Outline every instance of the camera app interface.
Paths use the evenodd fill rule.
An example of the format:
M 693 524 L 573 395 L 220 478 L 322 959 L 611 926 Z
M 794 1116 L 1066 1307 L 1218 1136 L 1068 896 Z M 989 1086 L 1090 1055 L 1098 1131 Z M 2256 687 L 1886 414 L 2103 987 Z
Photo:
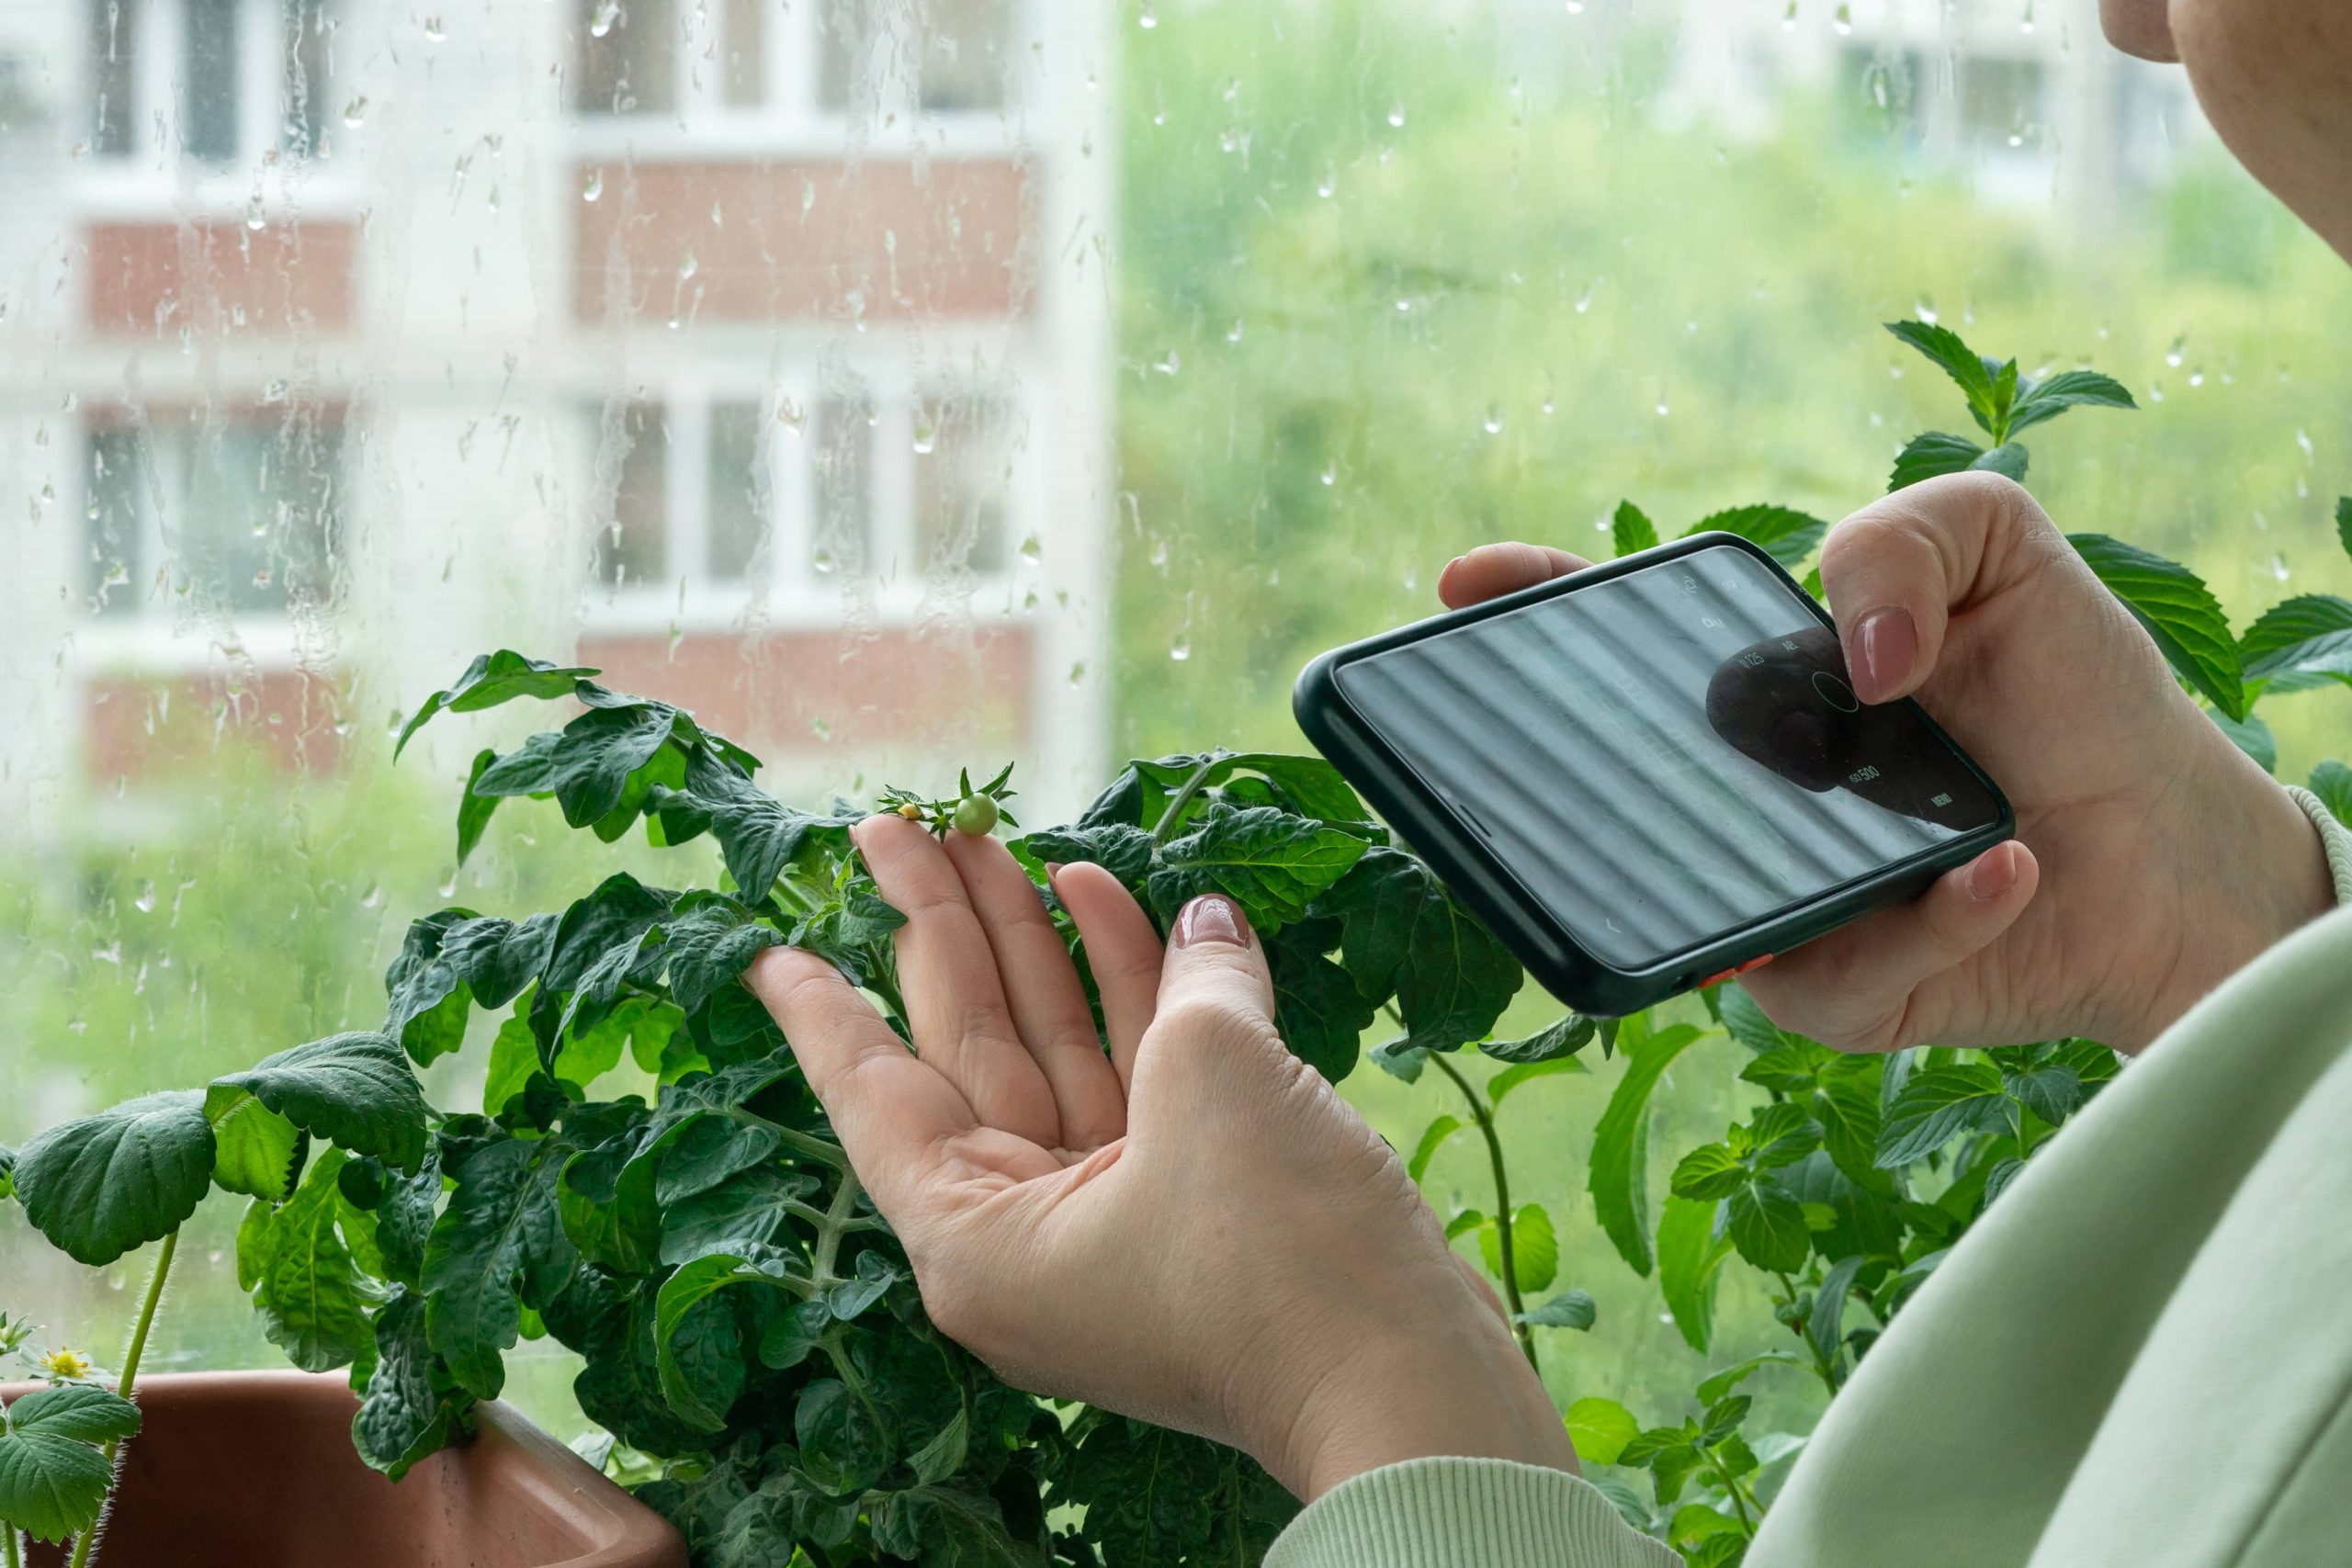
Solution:
M 1589 949 L 1619 966 L 1640 967 L 1860 878 L 1996 819 L 1994 797 L 1908 703 L 1867 708 L 1854 696 L 1836 637 L 1770 568 L 1735 547 L 1717 547 L 1341 666 L 1336 680 L 1351 705 L 1494 850 L 1501 863 Z

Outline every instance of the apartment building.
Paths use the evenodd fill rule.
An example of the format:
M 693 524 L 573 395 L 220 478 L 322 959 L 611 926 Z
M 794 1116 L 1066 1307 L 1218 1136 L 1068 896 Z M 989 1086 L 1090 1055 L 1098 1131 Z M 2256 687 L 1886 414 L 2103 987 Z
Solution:
M 481 646 L 513 645 L 605 666 L 615 683 L 658 687 L 768 756 L 780 789 L 844 786 L 875 771 L 1012 755 L 1064 798 L 1100 765 L 1110 477 L 1108 17 L 1034 0 L 21 0 L 0 17 L 0 465 L 20 499 L 0 523 L 0 805 L 43 822 L 87 799 L 164 797 L 223 746 L 257 748 L 290 766 L 334 770 Z

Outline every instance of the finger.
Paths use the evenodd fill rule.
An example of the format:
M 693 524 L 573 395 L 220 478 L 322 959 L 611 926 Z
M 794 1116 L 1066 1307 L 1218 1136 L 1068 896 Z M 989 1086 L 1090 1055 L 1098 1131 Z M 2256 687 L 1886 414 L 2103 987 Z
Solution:
M 1274 1024 L 1272 984 L 1263 951 L 1239 908 L 1229 897 L 1212 894 L 1194 898 L 1180 911 L 1171 930 L 1151 1023 L 1143 1033 L 1134 1066 L 1129 1123 L 1131 1140 L 1149 1144 L 1155 1117 L 1173 1114 L 1182 1122 L 1204 1104 L 1225 1106 L 1262 1101 L 1276 1086 L 1260 1069 L 1290 1059 Z
M 1018 1034 L 1051 1088 L 1060 1126 L 1061 1147 L 1075 1151 L 1097 1148 L 1125 1131 L 1125 1094 L 1120 1079 L 1101 1048 L 1092 1017 L 1063 937 L 1054 925 L 1035 885 L 1003 844 L 992 837 L 951 832 L 944 845 L 984 929 Z
M 1438 588 L 1441 600 L 1451 608 L 1464 608 L 1584 569 L 1592 564 L 1582 558 L 1553 547 L 1513 542 L 1481 546 L 1450 562 L 1441 574 Z
M 867 818 L 853 834 L 882 896 L 908 918 L 893 936 L 901 989 L 917 1053 L 956 1086 L 982 1122 L 1050 1149 L 1062 1146 L 1058 1114 L 1050 1085 L 1021 1041 L 1001 983 L 995 955 L 960 876 L 939 842 L 922 827 L 895 815 Z
M 2022 487 L 1996 474 L 1973 472 L 1928 479 L 1877 501 L 1838 524 L 1825 541 L 1819 562 L 1824 590 L 1833 611 L 1855 693 L 1866 703 L 1883 703 L 1916 692 L 1938 665 L 1951 615 L 1984 594 L 2010 564 L 2038 553 L 2019 548 L 2036 536 L 2054 536 L 2054 527 Z
M 957 1135 L 974 1131 L 978 1122 L 969 1102 L 941 1072 L 914 1055 L 871 1006 L 831 964 L 802 949 L 776 946 L 758 955 L 743 977 L 783 1030 L 813 1093 L 824 1107 L 843 1149 L 880 1210 L 902 1228 L 938 1178 L 944 1151 Z
M 1137 1049 L 1156 1010 L 1164 959 L 1162 944 L 1148 917 L 1136 901 L 1108 870 L 1091 863 L 1078 863 L 1058 867 L 1054 874 L 1054 888 L 1078 925 L 1100 997 L 1114 1068 L 1122 1089 L 1131 1086 Z
M 1989 945 L 2011 926 L 2031 899 L 2038 885 L 2039 864 L 2024 844 L 2013 840 L 1992 848 L 1967 864 L 1947 874 L 1913 903 L 1875 913 L 1814 941 L 1745 976 L 1742 982 L 1774 1021 L 1840 1050 L 1880 1051 L 1923 1043 L 1976 1044 L 1975 1041 L 1935 1040 L 1940 1010 L 1921 1006 L 1923 993 L 1937 978 Z

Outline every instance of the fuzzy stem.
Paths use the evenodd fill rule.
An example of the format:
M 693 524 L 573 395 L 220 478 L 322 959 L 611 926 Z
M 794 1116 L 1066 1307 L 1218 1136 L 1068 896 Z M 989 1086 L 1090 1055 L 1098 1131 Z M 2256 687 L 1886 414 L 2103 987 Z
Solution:
M 178 1235 L 176 1229 L 164 1236 L 125 1354 L 116 1393 L 126 1401 L 132 1398 L 139 1369 L 176 1249 Z M 77 1539 L 68 1568 L 86 1568 L 99 1529 L 96 1524 Z M 101 1449 L 111 1476 L 119 1449 L 119 1440 L 108 1439 Z
M 1531 1326 L 1521 1320 L 1524 1312 L 1514 1258 L 1511 1203 L 1502 1148 L 1493 1118 L 1476 1088 L 1442 1055 L 1432 1052 L 1427 1058 L 1458 1087 L 1487 1145 L 1497 1201 L 1497 1234 L 1503 1292 L 1515 1333 L 1531 1365 L 1540 1371 L 1540 1362 Z
M 12 1525 L 0 1520 L 0 1564 L 5 1564 L 5 1568 L 21 1568 L 17 1529 Z
M 820 1289 L 839 1281 L 834 1270 L 841 1245 L 854 1221 L 855 1205 L 863 1189 L 854 1172 L 844 1166 L 832 1200 L 820 1220 L 813 1258 L 813 1272 Z
M 1204 785 L 1209 775 L 1223 759 L 1213 756 L 1201 763 L 1170 798 L 1153 831 L 1152 837 L 1154 844 L 1165 844 L 1173 835 L 1186 807 Z

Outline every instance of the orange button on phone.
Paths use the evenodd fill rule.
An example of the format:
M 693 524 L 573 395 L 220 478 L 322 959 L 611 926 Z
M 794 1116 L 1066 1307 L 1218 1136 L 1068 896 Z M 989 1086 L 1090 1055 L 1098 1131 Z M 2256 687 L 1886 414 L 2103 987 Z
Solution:
M 1697 981 L 1697 988 L 1703 989 L 1722 983 L 1731 978 L 1738 972 L 1735 969 L 1726 969 Z
M 1769 953 L 1750 959 L 1737 965 L 1731 973 L 1735 975 L 1742 975 L 1762 966 L 1771 962 L 1776 955 Z

